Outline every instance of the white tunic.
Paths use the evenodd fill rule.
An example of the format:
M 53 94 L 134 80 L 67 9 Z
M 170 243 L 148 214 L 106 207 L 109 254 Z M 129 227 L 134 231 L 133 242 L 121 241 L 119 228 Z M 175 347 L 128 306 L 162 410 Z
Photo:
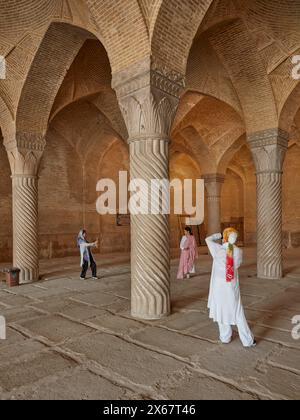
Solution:
M 180 247 L 180 248 L 183 252 L 185 245 L 185 243 L 187 239 L 188 238 L 184 235 L 181 240 Z
M 216 322 L 226 325 L 237 325 L 239 319 L 243 318 L 244 312 L 240 294 L 238 269 L 242 262 L 242 258 L 243 254 L 241 249 L 234 247 L 234 265 L 235 271 L 233 281 L 230 283 L 226 282 L 226 251 L 229 243 L 222 245 L 215 242 L 216 240 L 220 239 L 220 235 L 214 235 L 206 239 L 206 243 L 213 258 L 213 263 L 208 306 L 210 310 L 210 317 Z

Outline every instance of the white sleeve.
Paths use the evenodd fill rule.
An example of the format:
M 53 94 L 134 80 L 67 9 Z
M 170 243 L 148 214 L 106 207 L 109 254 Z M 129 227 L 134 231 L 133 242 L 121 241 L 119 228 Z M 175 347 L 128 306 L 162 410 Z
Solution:
M 236 269 L 237 269 L 242 265 L 243 259 L 243 252 L 239 247 L 238 249 L 237 256 L 235 262 Z
M 84 249 L 85 248 L 89 248 L 94 246 L 94 244 L 93 243 L 89 243 L 85 242 L 86 243 L 81 243 L 80 246 L 81 247 Z
M 222 238 L 222 235 L 220 234 L 216 234 L 206 238 L 206 243 L 213 258 L 215 258 L 219 250 L 222 248 L 221 245 L 214 242 Z
M 187 238 L 185 237 L 187 236 L 183 236 L 181 240 L 180 247 L 181 250 L 184 250 L 184 246 Z

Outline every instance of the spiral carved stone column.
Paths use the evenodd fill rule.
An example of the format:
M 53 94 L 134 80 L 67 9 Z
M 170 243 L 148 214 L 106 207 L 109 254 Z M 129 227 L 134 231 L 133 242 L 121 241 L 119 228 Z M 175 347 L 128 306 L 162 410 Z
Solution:
M 131 68 L 113 76 L 113 84 L 117 94 L 121 110 L 129 133 L 131 181 L 137 179 L 143 180 L 149 191 L 152 180 L 169 180 L 169 138 L 172 124 L 179 101 L 179 96 L 184 84 L 183 76 L 149 60 L 145 60 Z M 170 269 L 169 216 L 160 211 L 160 214 L 131 214 L 131 312 L 133 317 L 141 319 L 151 319 L 155 320 L 169 315 L 171 310 L 170 299 Z M 155 195 L 152 199 L 152 204 L 159 202 L 159 197 Z M 148 194 L 148 207 L 151 208 L 150 196 Z M 148 191 L 142 191 L 144 195 Z
M 39 257 L 38 234 L 38 185 L 37 177 L 33 176 L 19 175 L 12 176 L 13 184 L 13 205 L 14 249 L 14 266 L 18 267 L 21 271 L 20 276 L 21 283 L 28 283 L 38 280 L 39 274 Z
M 249 140 L 255 163 L 257 174 L 257 264 L 258 278 L 275 279 L 281 279 L 283 274 L 282 261 L 282 169 L 285 156 L 288 145 L 288 134 L 278 129 L 268 130 L 249 136 Z
M 11 168 L 12 174 L 13 208 L 13 265 L 20 269 L 20 283 L 23 284 L 33 282 L 39 280 L 39 251 L 38 228 L 38 171 L 40 162 L 45 145 L 44 137 L 36 134 L 18 133 L 13 140 L 5 143 Z
M 219 174 L 209 174 L 203 176 L 207 193 L 208 205 L 208 235 L 211 235 L 215 233 L 221 232 L 221 195 L 222 187 L 226 176 Z
M 258 276 L 262 278 L 278 279 L 282 277 L 282 173 L 272 172 L 274 173 L 257 173 L 257 198 L 258 202 L 257 209 L 258 259 Z
M 131 302 L 131 306 L 132 316 L 139 318 L 156 319 L 166 316 L 170 313 L 170 274 L 169 231 L 169 219 L 168 215 L 131 215 L 132 251 L 132 268 L 131 279 L 132 283 Z M 142 141 L 133 141 L 130 145 L 130 153 L 131 179 L 142 179 L 147 182 L 149 189 L 152 179 L 168 179 L 168 141 L 157 139 L 146 140 Z

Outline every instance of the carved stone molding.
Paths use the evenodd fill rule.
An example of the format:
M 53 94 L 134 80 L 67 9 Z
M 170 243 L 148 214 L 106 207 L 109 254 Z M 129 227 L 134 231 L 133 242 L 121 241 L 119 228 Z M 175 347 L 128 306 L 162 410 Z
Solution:
M 22 133 L 18 133 L 12 140 L 5 142 L 5 146 L 7 151 L 12 173 L 12 175 L 28 175 L 35 176 L 37 175 L 41 159 L 46 143 L 44 136 L 39 134 Z
M 161 66 L 152 59 L 148 59 L 113 76 L 113 86 L 116 91 L 122 113 L 126 123 L 130 139 L 130 142 L 138 140 L 153 138 L 165 139 L 169 137 L 171 129 L 179 102 L 179 98 L 184 85 L 184 77 L 178 73 Z
M 178 72 L 168 68 L 166 65 L 158 61 L 157 59 L 153 58 L 151 64 L 151 81 L 154 87 L 177 98 L 180 98 L 182 92 L 185 88 L 186 85 L 185 80 L 185 76 Z
M 153 57 L 150 59 L 148 58 L 120 72 L 113 75 L 112 84 L 117 93 L 118 97 L 121 98 L 131 95 L 135 92 L 149 86 L 175 98 L 179 99 L 181 94 L 185 87 L 185 76 L 171 69 L 169 69 L 163 64 L 159 62 Z
M 45 148 L 46 144 L 45 135 L 38 133 L 31 133 L 19 132 L 14 136 L 10 139 L 5 139 L 4 143 L 7 151 L 12 150 L 16 148 L 20 149 L 24 149 L 34 151 L 39 151 L 43 152 Z
M 256 168 L 257 173 L 282 172 L 282 168 L 287 149 L 288 149 L 289 134 L 279 129 L 271 129 L 255 133 L 248 136 L 248 142 L 250 146 L 254 160 Z
M 171 101 L 169 97 L 161 95 L 154 96 L 152 92 L 147 90 L 148 91 L 141 91 L 137 94 L 134 94 L 120 100 L 120 106 L 130 137 L 129 141 L 141 140 L 145 139 L 154 138 L 168 139 L 169 137 L 173 121 L 174 120 L 178 102 Z
M 24 150 L 24 148 L 22 152 L 17 149 L 8 152 L 8 157 L 10 164 L 11 170 L 13 175 L 37 176 L 42 155 L 42 152 L 38 151 Z
M 273 128 L 275 129 L 269 129 L 253 133 L 248 135 L 248 144 L 249 142 L 251 148 L 256 148 L 274 144 L 275 143 L 281 145 L 285 147 L 289 140 L 289 133 L 286 132 L 278 128 Z

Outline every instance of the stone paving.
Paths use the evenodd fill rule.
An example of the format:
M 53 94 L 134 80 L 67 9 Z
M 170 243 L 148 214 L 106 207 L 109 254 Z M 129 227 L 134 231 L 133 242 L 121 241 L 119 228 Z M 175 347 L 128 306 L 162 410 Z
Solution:
M 206 307 L 211 264 L 211 258 L 202 254 L 197 265 L 197 275 L 190 280 L 182 281 L 175 280 L 177 261 L 172 261 L 172 295 L 173 313 L 169 318 L 154 322 L 144 322 L 130 319 L 130 268 L 128 256 L 99 257 L 101 279 L 97 281 L 90 280 L 82 281 L 78 279 L 78 258 L 68 258 L 41 262 L 42 282 L 8 290 L 4 283 L 0 283 L 0 315 L 6 316 L 8 340 L 0 341 L 0 399 L 122 399 L 217 399 L 246 400 L 269 399 L 300 399 L 300 341 L 292 338 L 292 318 L 300 312 L 300 274 L 299 251 L 286 252 L 286 277 L 280 281 L 264 281 L 256 278 L 255 259 L 255 249 L 246 249 L 246 261 L 241 271 L 241 288 L 247 315 L 259 343 L 255 349 L 243 349 L 237 335 L 229 346 L 219 344 L 217 327 L 208 318 Z

